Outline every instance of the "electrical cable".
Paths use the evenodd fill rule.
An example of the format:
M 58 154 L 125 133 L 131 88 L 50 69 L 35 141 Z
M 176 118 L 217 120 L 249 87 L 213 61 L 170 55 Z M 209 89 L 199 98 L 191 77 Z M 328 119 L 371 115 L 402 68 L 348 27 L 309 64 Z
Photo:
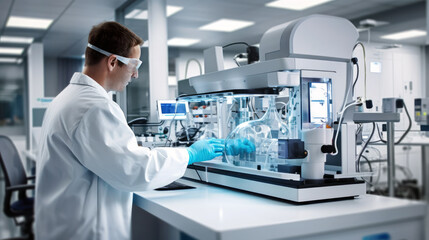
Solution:
M 224 48 L 234 45 L 240 45 L 238 44 L 247 45 L 245 46 L 250 47 L 250 45 L 245 42 L 234 42 L 223 46 L 222 48 Z
M 409 122 L 408 128 L 407 129 L 401 137 L 395 144 L 399 144 L 405 137 L 409 132 L 411 130 L 412 124 L 412 120 L 407 108 L 407 107 L 404 101 L 403 102 L 404 108 L 408 118 Z
M 394 143 L 395 145 L 401 143 L 401 142 L 406 136 L 410 131 L 412 126 L 412 120 L 407 108 L 405 102 L 403 102 L 404 108 L 407 115 L 408 121 L 409 119 L 409 124 L 406 130 L 403 134 L 399 139 L 399 140 Z M 377 124 L 377 129 L 379 137 L 381 142 L 386 143 L 388 142 L 382 138 L 380 129 L 379 128 Z
M 363 130 L 363 126 L 361 122 L 360 124 L 359 122 L 358 127 L 356 131 L 356 134 L 354 135 L 359 135 Z
M 361 104 L 356 101 L 347 106 L 346 107 L 348 97 L 349 97 L 350 92 L 353 87 L 353 82 L 351 82 L 351 84 L 347 86 L 346 93 L 343 101 L 342 108 L 341 112 L 337 114 L 340 115 L 340 118 L 337 131 L 334 138 L 334 145 L 335 151 L 334 153 L 330 153 L 330 155 L 335 156 L 338 154 L 337 142 L 339 133 L 341 129 L 342 121 L 344 117 L 343 118 L 343 114 L 347 109 L 347 108 L 351 106 Z M 356 43 L 353 49 L 353 51 L 356 47 L 360 42 Z M 366 72 L 366 67 L 365 70 Z M 362 46 L 363 48 L 363 45 Z M 366 74 L 365 75 L 366 77 Z
M 127 122 L 129 123 L 126 124 L 131 125 L 137 125 L 151 127 L 157 126 L 161 126 L 163 125 L 165 121 L 163 120 L 162 120 L 159 122 L 152 122 L 154 123 L 147 122 L 147 118 L 145 117 L 138 117 L 140 118 L 133 119 Z M 135 123 L 139 121 L 143 121 L 142 122 L 146 121 L 146 123 Z
M 382 155 L 381 151 L 378 149 L 379 148 L 369 146 L 368 148 L 367 146 L 367 150 L 371 149 L 372 150 L 376 152 L 377 154 L 377 158 L 380 159 L 381 159 Z
M 378 134 L 380 140 L 378 140 L 384 143 L 388 142 L 382 138 L 381 132 L 377 123 L 376 126 Z
M 201 125 L 200 127 L 196 129 L 196 130 L 191 136 L 187 136 L 188 142 L 191 142 L 189 141 L 195 138 L 195 137 L 200 131 L 202 127 Z
M 370 141 L 373 136 L 375 132 L 376 126 L 375 122 L 372 122 L 373 126 L 371 133 L 368 139 L 365 143 L 360 152 L 356 161 L 357 161 L 357 171 L 360 172 L 360 160 L 363 154 L 363 153 L 370 142 Z
M 247 64 L 251 64 L 259 61 L 259 48 L 255 46 L 251 46 L 247 43 L 245 42 L 234 42 L 223 46 L 222 49 L 224 49 L 230 46 L 237 45 L 243 45 L 247 46 L 246 49 L 246 53 L 240 53 L 236 54 L 233 58 L 233 60 L 239 68 L 241 66 L 240 62 L 237 60 L 243 59 L 247 59 Z
M 202 75 L 202 68 L 200 63 L 197 59 L 193 58 L 189 59 L 188 59 L 186 63 L 185 70 L 185 79 L 187 79 L 188 70 L 189 64 L 191 61 L 195 61 L 198 64 L 200 75 Z
M 366 66 L 366 54 L 365 47 L 362 42 L 357 42 L 353 48 L 353 52 L 357 46 L 360 45 L 362 47 L 364 62 L 364 97 L 363 101 L 365 102 L 367 99 L 366 91 L 367 89 L 367 76 L 366 71 L 367 73 Z
M 346 105 L 347 105 L 347 100 L 350 93 L 350 91 L 352 88 L 352 84 L 350 85 L 348 85 L 347 88 L 344 100 L 343 99 L 342 109 L 341 107 L 342 111 L 344 110 Z
M 359 65 L 356 61 L 356 77 L 352 87 L 352 95 L 353 97 L 354 93 L 355 86 L 359 78 Z
M 407 179 L 411 179 L 413 177 L 412 174 L 411 170 L 403 166 L 397 165 L 395 165 L 396 168 L 402 171 L 402 172 L 406 178 Z
M 362 156 L 368 164 L 370 172 L 373 172 L 372 165 L 368 158 L 364 156 Z M 362 177 L 361 176 L 362 180 L 363 180 L 368 184 L 373 187 L 376 186 L 371 182 L 373 182 L 373 178 L 371 175 L 370 178 L 369 182 L 365 179 Z
M 194 169 L 198 176 L 201 182 L 202 182 L 202 179 L 198 172 L 197 168 L 196 170 L 196 165 L 192 164 L 192 165 L 194 168 Z
M 174 113 L 173 118 L 171 121 L 169 128 L 169 130 L 165 145 L 163 146 L 166 147 L 169 140 L 170 140 L 170 136 L 172 131 L 172 125 L 177 114 L 177 110 L 178 102 L 176 99 L 175 109 Z
M 375 179 L 375 183 L 372 184 L 372 186 L 376 186 L 379 182 L 380 179 L 382 166 L 381 167 L 382 161 L 379 161 L 378 167 L 377 172 L 378 170 L 376 181 Z M 371 149 L 372 150 L 375 152 L 376 152 L 377 156 L 375 159 L 381 159 L 382 155 L 379 149 L 374 147 L 369 146 L 369 147 L 366 148 L 367 152 Z
M 373 172 L 372 164 L 371 163 L 367 157 L 363 155 L 362 154 L 362 158 L 364 158 L 368 165 L 370 172 Z M 373 178 L 371 174 L 370 179 L 371 184 L 373 182 Z
M 334 153 L 330 153 L 330 155 L 335 156 L 338 154 L 338 149 L 337 144 L 338 138 L 341 128 L 342 122 L 344 118 L 344 114 L 347 109 L 352 106 L 358 105 L 361 103 L 355 102 L 348 105 L 339 113 L 340 117 L 340 122 L 339 120 L 338 128 L 335 135 L 334 141 L 334 145 L 335 151 Z

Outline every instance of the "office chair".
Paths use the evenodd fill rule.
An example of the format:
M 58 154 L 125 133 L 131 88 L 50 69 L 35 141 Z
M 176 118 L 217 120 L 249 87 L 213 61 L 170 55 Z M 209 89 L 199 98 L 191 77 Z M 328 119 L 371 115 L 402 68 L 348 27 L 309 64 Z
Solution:
M 26 238 L 24 239 L 33 239 L 34 237 L 32 231 L 32 224 L 34 220 L 34 199 L 27 196 L 27 190 L 34 190 L 35 186 L 34 184 L 30 184 L 27 182 L 35 177 L 27 177 L 17 149 L 11 140 L 6 136 L 0 136 L 0 164 L 5 177 L 6 190 L 3 210 L 6 216 L 14 218 L 15 224 L 21 226 L 21 232 Z M 18 200 L 12 202 L 12 197 L 16 191 L 18 195 Z

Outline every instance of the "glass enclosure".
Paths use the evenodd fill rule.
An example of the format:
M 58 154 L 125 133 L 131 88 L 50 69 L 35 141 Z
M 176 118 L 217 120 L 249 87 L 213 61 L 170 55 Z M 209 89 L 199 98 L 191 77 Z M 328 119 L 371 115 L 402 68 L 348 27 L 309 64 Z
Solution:
M 287 122 L 282 118 L 276 107 L 275 96 L 269 96 L 265 98 L 268 102 L 268 108 L 264 109 L 265 113 L 260 119 L 242 122 L 229 134 L 226 140 L 226 150 L 225 158 L 228 163 L 240 166 L 275 171 L 279 163 L 284 163 L 284 159 L 280 160 L 278 157 L 278 139 L 288 139 L 292 134 Z M 252 147 L 255 151 L 248 152 L 244 151 L 235 151 L 235 148 L 242 147 L 244 144 Z M 247 111 L 240 110 L 240 115 Z M 244 119 L 248 118 L 244 115 Z
M 319 78 L 301 78 L 301 85 L 284 89 L 280 95 L 262 95 L 225 93 L 188 96 L 180 98 L 189 102 L 191 111 L 190 116 L 182 126 L 182 139 L 187 142 L 205 138 L 218 138 L 225 139 L 225 146 L 226 150 L 222 161 L 231 165 L 247 167 L 260 170 L 265 170 L 278 172 L 280 164 L 284 167 L 301 165 L 301 160 L 305 158 L 308 153 L 305 149 L 312 149 L 312 144 L 311 136 L 323 135 L 327 139 L 332 139 L 333 114 L 332 109 L 332 88 L 331 79 Z M 192 129 L 192 135 L 188 134 L 187 129 Z M 321 144 L 317 143 L 316 146 L 320 148 Z M 305 144 L 303 139 L 307 139 Z
M 143 39 L 145 42 L 141 50 L 141 55 L 140 59 L 143 63 L 139 69 L 139 75 L 137 79 L 133 79 L 126 88 L 126 105 L 127 121 L 140 117 L 148 117 L 150 112 L 150 101 L 149 78 L 148 45 L 147 41 L 148 37 L 147 5 L 147 1 L 138 1 L 124 10 L 123 15 L 124 19 L 117 19 L 120 21 L 124 20 L 122 23 Z

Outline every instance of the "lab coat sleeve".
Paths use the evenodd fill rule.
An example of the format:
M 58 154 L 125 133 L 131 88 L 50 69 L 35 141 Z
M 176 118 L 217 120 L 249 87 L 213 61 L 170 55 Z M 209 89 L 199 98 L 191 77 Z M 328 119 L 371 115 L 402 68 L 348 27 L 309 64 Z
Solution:
M 128 126 L 122 111 L 115 103 L 105 102 L 92 107 L 86 112 L 72 135 L 72 150 L 79 162 L 110 185 L 120 190 L 127 191 L 142 191 L 157 188 L 168 184 L 176 180 L 184 175 L 189 158 L 188 151 L 184 148 L 158 148 L 151 150 L 149 148 L 139 147 L 132 131 Z

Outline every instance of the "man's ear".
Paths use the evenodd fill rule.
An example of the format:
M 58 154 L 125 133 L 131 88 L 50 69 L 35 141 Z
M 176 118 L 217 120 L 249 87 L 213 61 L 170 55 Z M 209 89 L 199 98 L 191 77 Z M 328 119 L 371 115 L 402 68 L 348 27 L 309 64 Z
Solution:
M 115 56 L 114 55 L 110 55 L 107 60 L 108 67 L 109 71 L 112 71 L 117 65 L 117 60 Z

